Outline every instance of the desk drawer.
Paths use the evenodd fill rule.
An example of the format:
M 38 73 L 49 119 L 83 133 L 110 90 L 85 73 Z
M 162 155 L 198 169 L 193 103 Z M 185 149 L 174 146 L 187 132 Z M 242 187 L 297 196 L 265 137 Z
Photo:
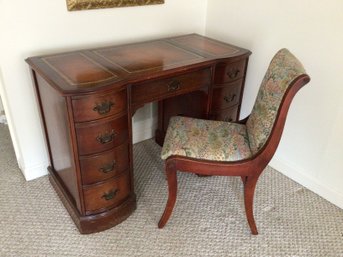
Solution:
M 206 69 L 198 71 L 161 80 L 133 85 L 132 90 L 132 104 L 140 104 L 157 100 L 171 96 L 182 94 L 196 90 L 201 88 L 205 86 L 209 86 L 211 81 L 211 69 Z
M 213 96 L 212 109 L 222 109 L 230 107 L 235 105 L 239 103 L 240 98 L 242 89 L 242 80 L 239 80 L 229 84 L 225 84 L 219 87 L 215 87 L 213 90 Z
M 72 100 L 74 119 L 76 122 L 80 122 L 94 120 L 101 118 L 110 116 L 121 112 L 126 111 L 127 105 L 127 99 L 126 90 L 121 90 L 123 91 L 110 93 L 102 95 L 94 95 L 82 97 L 75 98 Z
M 237 106 L 233 106 L 233 107 L 225 109 L 223 109 L 217 112 L 212 113 L 210 116 L 211 119 L 216 120 L 224 121 L 229 122 L 237 121 L 238 119 L 238 111 L 239 107 Z
M 128 121 L 127 114 L 119 118 L 110 120 L 107 119 L 104 121 L 80 123 L 76 124 L 77 142 L 80 155 L 87 155 L 109 150 L 124 143 L 128 138 Z
M 85 186 L 83 190 L 84 190 L 84 196 L 85 208 L 87 213 L 94 213 L 103 211 L 104 208 L 108 208 L 113 207 L 120 204 L 130 193 L 130 184 L 129 173 L 130 172 L 126 171 L 119 176 L 111 179 L 103 183 L 91 186 Z
M 87 185 L 99 182 L 103 180 L 108 179 L 115 176 L 128 169 L 129 165 L 129 159 L 128 142 L 116 147 L 112 150 L 99 154 L 80 158 L 81 176 L 83 185 Z
M 215 71 L 215 76 L 214 83 L 217 84 L 232 82 L 233 81 L 244 77 L 245 75 L 246 59 L 245 59 L 234 62 L 228 63 L 222 62 L 218 64 L 217 65 Z

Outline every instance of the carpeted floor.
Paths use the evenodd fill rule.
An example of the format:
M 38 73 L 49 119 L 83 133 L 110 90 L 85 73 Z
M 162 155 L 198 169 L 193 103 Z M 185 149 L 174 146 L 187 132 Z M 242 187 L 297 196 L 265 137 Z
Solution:
M 246 223 L 242 198 L 242 184 L 240 178 L 214 177 L 199 177 L 189 174 L 179 173 L 179 189 L 178 200 L 172 216 L 165 228 L 161 230 L 157 228 L 157 223 L 164 208 L 167 195 L 166 183 L 163 172 L 163 163 L 159 157 L 160 148 L 151 140 L 136 144 L 134 148 L 135 185 L 138 201 L 138 206 L 134 214 L 121 224 L 104 232 L 88 235 L 80 235 L 68 214 L 50 185 L 47 176 L 26 183 L 16 163 L 7 127 L 0 123 L 0 257 L 14 256 L 18 257 L 31 256 L 35 257 L 44 256 L 100 256 L 217 256 L 272 257 L 343 257 L 343 211 L 272 169 L 267 167 L 257 186 L 255 202 L 255 216 L 260 235 L 252 236 Z

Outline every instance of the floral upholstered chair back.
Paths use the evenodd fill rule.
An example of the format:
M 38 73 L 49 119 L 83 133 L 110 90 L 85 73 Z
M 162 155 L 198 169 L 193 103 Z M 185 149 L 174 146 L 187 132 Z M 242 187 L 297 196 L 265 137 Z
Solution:
M 246 126 L 249 140 L 250 148 L 253 154 L 257 153 L 265 144 L 271 132 L 280 106 L 285 93 L 294 79 L 301 75 L 306 73 L 302 65 L 295 56 L 286 49 L 280 49 L 273 58 L 265 75 L 261 85 L 252 111 L 247 121 Z

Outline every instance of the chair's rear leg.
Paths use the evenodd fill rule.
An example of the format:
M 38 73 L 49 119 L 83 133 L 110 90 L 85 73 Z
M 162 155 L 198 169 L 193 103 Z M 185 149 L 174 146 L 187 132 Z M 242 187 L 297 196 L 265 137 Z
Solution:
M 246 215 L 251 231 L 252 235 L 257 235 L 258 233 L 253 213 L 253 205 L 254 193 L 258 177 L 251 177 L 247 176 L 244 185 L 244 198 Z
M 166 165 L 166 168 L 165 168 L 168 185 L 168 191 L 169 191 L 167 203 L 163 214 L 160 219 L 159 223 L 158 224 L 158 228 L 163 228 L 169 219 L 173 210 L 176 201 L 177 189 L 177 177 L 176 170 L 174 165 Z

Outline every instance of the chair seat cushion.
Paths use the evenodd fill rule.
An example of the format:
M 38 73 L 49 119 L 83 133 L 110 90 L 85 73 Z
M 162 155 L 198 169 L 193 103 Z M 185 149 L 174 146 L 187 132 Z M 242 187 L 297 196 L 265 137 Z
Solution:
M 161 155 L 162 159 L 166 159 L 172 155 L 176 155 L 216 161 L 236 161 L 245 159 L 251 157 L 251 152 L 245 125 L 220 121 L 205 120 L 178 116 L 175 116 L 170 119 Z

